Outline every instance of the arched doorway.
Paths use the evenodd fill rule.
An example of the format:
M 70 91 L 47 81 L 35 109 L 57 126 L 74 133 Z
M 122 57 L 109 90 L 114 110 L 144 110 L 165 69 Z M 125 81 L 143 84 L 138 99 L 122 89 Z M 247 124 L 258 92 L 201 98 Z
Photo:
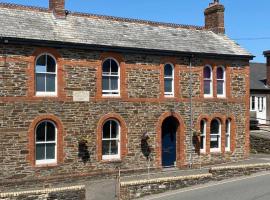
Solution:
M 175 117 L 171 116 L 169 116 L 163 121 L 162 126 L 162 150 L 162 166 L 166 167 L 171 166 L 175 166 L 176 164 L 176 156 L 177 146 L 176 148 L 177 140 L 177 131 L 179 127 L 179 123 L 177 119 Z

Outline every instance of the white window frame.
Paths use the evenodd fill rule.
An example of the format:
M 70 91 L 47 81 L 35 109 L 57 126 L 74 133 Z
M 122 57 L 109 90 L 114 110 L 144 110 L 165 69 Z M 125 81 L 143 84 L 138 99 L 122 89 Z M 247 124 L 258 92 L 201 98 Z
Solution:
M 57 73 L 58 69 L 57 63 L 55 58 L 52 54 L 48 53 L 44 53 L 40 54 L 36 59 L 35 64 L 35 95 L 38 96 L 57 96 L 57 92 L 58 88 L 57 85 L 58 81 L 58 77 Z M 53 92 L 48 92 L 44 91 L 46 92 L 37 91 L 36 85 L 37 85 L 36 73 L 37 74 L 54 74 L 55 76 L 55 91 Z M 49 72 L 36 72 L 36 67 L 38 59 L 42 56 L 46 55 L 44 56 L 46 56 L 46 64 L 47 62 L 47 56 L 49 56 L 53 58 L 55 62 L 55 73 Z M 45 89 L 46 87 L 46 77 L 45 79 Z
M 250 96 L 250 110 L 252 111 L 256 111 L 256 96 L 252 96 L 254 95 Z M 253 102 L 254 102 L 254 107 L 252 106 Z M 253 101 L 253 100 L 254 100 L 254 101 Z
M 201 132 L 200 138 L 201 140 L 203 136 L 203 147 L 202 149 L 200 145 L 200 151 L 201 153 L 205 153 L 206 151 L 206 132 L 207 128 L 206 130 L 207 123 L 205 119 L 203 119 L 202 121 L 201 119 L 200 125 L 201 127 L 201 122 L 203 122 L 203 132 Z
M 40 122 L 39 122 L 36 127 L 35 130 L 35 164 L 37 165 L 52 164 L 56 164 L 57 162 L 57 134 L 58 136 L 57 131 L 58 133 L 57 127 L 55 123 L 49 120 L 44 120 Z M 44 122 L 48 122 L 53 124 L 55 128 L 55 141 L 51 141 L 47 142 L 46 139 L 46 135 L 47 133 L 46 128 L 48 127 L 45 127 L 45 142 L 37 142 L 36 139 L 37 129 L 40 124 Z M 36 145 L 38 144 L 45 144 L 45 159 L 41 160 L 36 160 Z M 55 158 L 53 159 L 46 159 L 46 144 L 55 144 Z
M 221 121 L 218 119 L 216 118 L 212 120 L 210 124 L 210 152 L 221 152 L 221 139 L 222 141 L 221 134 Z M 211 131 L 211 125 L 213 120 L 217 120 L 219 124 L 219 133 L 217 134 L 212 134 Z M 219 148 L 211 148 L 211 136 L 219 136 L 218 147 Z
M 217 76 L 217 72 L 218 68 L 222 68 L 223 72 L 223 79 L 219 79 L 217 78 L 216 82 L 217 80 L 217 88 L 218 86 L 218 81 L 223 81 L 223 94 L 217 94 L 217 97 L 224 97 L 222 98 L 226 97 L 226 71 L 224 66 L 218 66 L 216 70 L 216 78 Z
M 210 94 L 206 94 L 204 93 L 204 97 L 213 97 L 213 70 L 211 65 L 205 65 L 203 69 L 203 81 L 204 79 L 203 85 L 206 79 L 207 80 L 209 81 L 210 79 Z M 204 75 L 204 70 L 206 67 L 210 69 L 210 75 L 211 75 L 209 80 L 209 78 L 205 78 Z M 203 92 L 204 92 L 204 88 L 203 87 Z M 204 86 L 205 88 L 205 85 Z
M 174 65 L 170 63 L 166 63 L 164 66 L 164 96 L 167 97 L 174 97 Z M 166 78 L 167 80 L 171 80 L 172 82 L 172 92 L 166 92 L 165 89 L 165 82 Z M 172 72 L 172 76 L 166 76 L 165 73 L 165 66 L 167 66 L 168 64 L 171 68 Z
M 106 96 L 105 97 L 109 96 L 113 96 L 117 97 L 120 96 L 120 86 L 121 88 L 120 84 L 121 72 L 120 74 L 121 70 L 120 72 L 121 69 L 119 64 L 117 60 L 111 57 L 109 57 L 105 59 L 104 60 L 102 63 L 101 70 L 102 68 L 102 80 L 101 84 L 103 84 L 103 77 L 103 76 L 110 77 L 118 77 L 118 89 L 116 90 L 103 90 L 103 85 L 102 86 L 102 96 Z M 106 74 L 103 73 L 103 66 L 104 62 L 108 61 L 106 60 L 114 60 L 118 66 L 118 75 Z M 110 69 L 111 71 L 111 66 Z M 114 93 L 116 94 L 111 94 Z
M 102 154 L 102 160 L 107 160 L 120 159 L 121 152 L 120 154 L 121 146 L 121 127 L 118 121 L 113 119 L 109 119 L 105 121 L 102 127 L 102 143 L 101 150 L 103 147 L 103 141 L 109 141 L 116 140 L 118 143 L 118 154 L 112 155 L 103 155 L 103 151 Z M 110 121 L 112 121 L 116 122 L 116 123 L 118 127 L 118 138 L 111 138 L 111 122 L 110 125 L 110 138 L 103 138 L 103 131 L 104 125 L 108 122 Z
M 231 144 L 231 140 L 230 142 L 231 138 L 231 121 L 232 120 L 228 119 L 226 121 L 226 126 L 225 141 L 225 151 L 230 151 L 231 147 L 230 149 Z M 226 141 L 228 137 L 228 141 L 227 145 L 228 145 L 226 148 Z

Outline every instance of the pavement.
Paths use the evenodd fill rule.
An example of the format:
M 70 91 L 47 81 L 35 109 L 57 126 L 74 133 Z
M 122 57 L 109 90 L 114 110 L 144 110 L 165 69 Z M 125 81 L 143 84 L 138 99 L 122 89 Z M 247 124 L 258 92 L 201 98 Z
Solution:
M 263 172 L 261 173 L 257 173 L 250 176 L 237 178 L 228 179 L 223 181 L 217 182 L 211 182 L 207 184 L 194 186 L 189 188 L 172 191 L 157 195 L 154 195 L 143 198 L 140 200 L 165 200 L 163 199 L 170 200 L 269 200 L 270 198 L 270 172 Z

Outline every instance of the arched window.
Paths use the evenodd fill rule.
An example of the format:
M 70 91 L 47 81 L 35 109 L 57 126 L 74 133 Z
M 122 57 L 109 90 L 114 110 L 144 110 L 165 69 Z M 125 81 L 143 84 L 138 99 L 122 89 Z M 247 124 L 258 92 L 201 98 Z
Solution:
M 170 64 L 166 64 L 164 67 L 164 92 L 165 96 L 174 96 L 174 69 L 172 65 Z
M 56 153 L 57 129 L 54 123 L 50 121 L 42 121 L 36 126 L 35 135 L 35 150 L 36 160 L 36 164 L 45 164 L 56 163 L 57 158 L 56 157 L 57 153 Z
M 226 136 L 225 141 L 225 149 L 226 151 L 230 151 L 230 144 L 231 130 L 231 121 L 232 120 L 228 119 L 226 121 L 226 129 L 225 138 Z
M 201 152 L 205 152 L 206 150 L 206 120 L 201 120 L 200 125 L 200 133 L 201 131 L 200 140 L 200 150 Z
M 57 70 L 56 61 L 51 55 L 47 54 L 41 54 L 37 59 L 35 65 L 35 77 L 36 83 L 35 85 L 36 95 L 56 95 L 57 87 Z
M 102 94 L 105 96 L 118 96 L 120 93 L 120 71 L 118 63 L 113 59 L 109 58 L 104 61 L 102 67 Z
M 216 119 L 214 119 L 211 121 L 210 132 L 210 150 L 213 151 L 220 151 L 221 149 L 221 124 L 220 120 Z
M 102 141 L 102 159 L 120 159 L 120 129 L 119 122 L 114 120 L 107 120 L 103 126 Z
M 220 66 L 216 68 L 218 69 L 216 71 L 217 81 L 217 96 L 221 97 L 225 97 L 226 90 L 225 89 L 225 71 L 224 67 Z
M 211 97 L 213 95 L 212 80 L 212 70 L 211 66 L 208 65 L 204 67 L 204 96 L 207 97 Z

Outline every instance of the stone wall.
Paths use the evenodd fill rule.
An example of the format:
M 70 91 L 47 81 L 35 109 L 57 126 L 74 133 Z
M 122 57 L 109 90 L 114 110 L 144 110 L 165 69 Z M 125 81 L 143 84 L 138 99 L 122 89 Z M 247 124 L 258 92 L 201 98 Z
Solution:
M 124 170 L 148 167 L 148 162 L 141 150 L 141 135 L 146 132 L 150 134 L 150 145 L 152 150 L 151 167 L 160 167 L 161 153 L 157 147 L 161 145 L 157 141 L 157 131 L 163 124 L 158 120 L 163 114 L 173 113 L 183 120 L 180 124 L 182 133 L 184 139 L 178 142 L 184 146 L 181 150 L 181 161 L 177 162 L 179 167 L 188 166 L 191 153 L 193 158 L 192 162 L 206 164 L 241 159 L 248 155 L 248 148 L 244 148 L 249 132 L 245 129 L 248 125 L 246 113 L 249 109 L 242 91 L 245 90 L 249 67 L 247 60 L 241 69 L 231 67 L 236 60 L 219 60 L 202 58 L 197 59 L 192 69 L 194 79 L 193 94 L 193 127 L 198 127 L 200 116 L 206 116 L 210 120 L 215 117 L 220 118 L 223 126 L 227 117 L 235 116 L 235 142 L 231 152 L 225 152 L 223 143 L 221 152 L 212 154 L 208 151 L 199 157 L 192 149 L 190 142 L 191 136 L 188 128 L 190 119 L 189 113 L 188 64 L 188 58 L 183 56 L 171 57 L 125 53 L 100 52 L 87 50 L 42 48 L 27 46 L 6 45 L 5 49 L 0 50 L 5 53 L 0 56 L 0 76 L 4 78 L 0 85 L 0 173 L 2 188 L 8 182 L 35 180 L 44 178 L 51 179 L 55 177 L 71 175 L 76 176 L 111 173 L 118 167 Z M 126 153 L 122 156 L 121 160 L 103 161 L 98 158 L 97 137 L 99 120 L 110 113 L 121 117 L 127 126 L 127 141 L 123 147 Z M 55 165 L 43 166 L 36 166 L 34 160 L 34 134 L 35 122 L 44 119 L 51 119 L 56 122 L 59 129 L 58 161 Z M 58 97 L 37 97 L 34 93 L 34 65 L 36 56 L 42 52 L 50 53 L 57 58 L 58 76 Z M 227 77 L 228 96 L 225 100 L 217 98 L 215 93 L 212 99 L 203 99 L 202 81 L 201 76 L 204 64 L 209 62 L 214 63 L 213 66 L 225 63 L 230 73 L 234 74 L 234 78 Z M 117 98 L 105 98 L 101 96 L 101 62 L 108 57 L 113 57 L 118 60 L 122 70 L 121 79 L 121 96 Z M 175 76 L 175 85 L 179 87 L 179 96 L 172 98 L 164 98 L 161 83 L 162 76 L 160 75 L 164 60 L 172 62 L 179 71 Z M 90 158 L 85 162 L 78 155 L 78 145 L 80 138 L 87 138 L 87 149 Z M 72 98 L 73 91 L 90 91 L 89 102 L 74 102 Z M 238 80 L 236 77 L 246 77 Z
M 263 137 L 259 135 L 253 134 L 250 137 L 250 145 L 251 145 L 250 147 L 252 152 L 257 153 L 263 153 L 270 154 L 270 138 L 268 137 Z
M 4 193 L 0 193 L 0 200 L 31 200 L 36 199 L 49 200 L 53 199 L 62 200 L 85 200 L 85 187 L 83 186 L 69 186 L 71 187 L 67 187 L 48 189 L 39 190 L 25 191 L 16 192 Z

